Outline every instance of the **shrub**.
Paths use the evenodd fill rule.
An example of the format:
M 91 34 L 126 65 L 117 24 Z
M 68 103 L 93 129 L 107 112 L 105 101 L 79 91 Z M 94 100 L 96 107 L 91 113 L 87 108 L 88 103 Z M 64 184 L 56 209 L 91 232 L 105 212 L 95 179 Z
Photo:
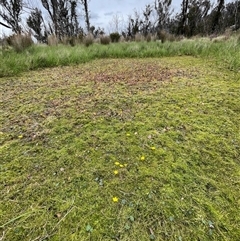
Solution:
M 78 42 L 76 37 L 72 36 L 73 37 L 69 37 L 69 43 L 71 46 L 75 46 Z
M 86 47 L 90 46 L 91 45 L 94 43 L 94 38 L 92 34 L 88 34 L 83 38 L 83 42 Z
M 7 39 L 7 43 L 11 46 L 12 46 L 15 51 L 17 52 L 21 52 L 32 45 L 34 43 L 30 35 L 26 34 L 16 34 L 9 36 Z
M 54 35 L 49 35 L 47 38 L 47 44 L 50 46 L 56 46 L 58 44 L 58 40 L 56 36 Z
M 120 35 L 118 32 L 115 32 L 110 34 L 111 42 L 115 43 L 113 42 L 119 42 L 121 36 Z
M 110 44 L 111 40 L 109 36 L 101 36 L 100 39 L 100 43 L 104 45 L 106 45 Z

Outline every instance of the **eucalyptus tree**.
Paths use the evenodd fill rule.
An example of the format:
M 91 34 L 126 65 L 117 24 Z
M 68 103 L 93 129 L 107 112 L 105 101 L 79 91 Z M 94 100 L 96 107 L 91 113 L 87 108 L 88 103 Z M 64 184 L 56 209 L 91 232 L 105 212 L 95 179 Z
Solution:
M 189 3 L 189 8 L 187 16 L 188 22 L 188 36 L 191 36 L 199 34 L 207 34 L 208 29 L 208 25 L 207 18 L 209 11 L 211 7 L 211 3 L 210 0 L 191 0 L 190 5 Z
M 154 4 L 154 8 L 156 12 L 157 17 L 156 26 L 156 27 L 158 30 L 167 29 L 172 15 L 173 11 L 171 8 L 172 0 L 155 0 Z
M 90 21 L 89 6 L 88 8 L 89 2 L 91 0 L 80 0 L 80 1 L 83 6 L 84 13 L 85 17 L 86 27 L 88 32 L 90 32 Z
M 212 27 L 211 29 L 212 33 L 216 31 L 218 26 L 220 22 L 221 17 L 223 9 L 224 9 L 224 0 L 218 0 L 217 5 L 214 10 L 212 22 Z
M 189 5 L 189 0 L 182 0 L 181 7 L 181 12 L 179 16 L 180 16 L 180 20 L 178 28 L 178 34 L 181 34 L 186 35 L 188 31 L 187 20 L 188 22 L 188 16 L 187 18 Z
M 46 27 L 44 23 L 44 21 L 41 10 L 40 11 L 37 7 L 30 12 L 30 14 L 26 20 L 28 27 L 34 31 L 34 37 L 40 42 L 46 42 L 47 36 L 48 35 L 47 32 Z
M 23 10 L 23 0 L 0 0 L 0 5 L 1 7 L 0 12 L 0 16 L 7 24 L 12 30 L 14 32 L 18 34 L 19 34 L 22 32 L 21 21 L 21 17 Z
M 77 1 L 71 0 L 41 0 L 42 6 L 45 8 L 49 15 L 52 22 L 52 28 L 49 28 L 53 35 L 54 34 L 60 39 L 64 37 L 65 36 L 72 36 L 73 34 L 77 34 L 78 30 L 80 29 L 78 23 L 76 10 L 77 8 Z

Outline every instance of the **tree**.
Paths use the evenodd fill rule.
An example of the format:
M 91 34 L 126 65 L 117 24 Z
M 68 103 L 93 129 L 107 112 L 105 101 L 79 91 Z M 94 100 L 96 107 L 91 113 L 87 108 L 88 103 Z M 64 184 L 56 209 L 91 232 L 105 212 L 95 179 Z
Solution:
M 240 4 L 238 0 L 234 1 L 236 2 L 231 2 L 227 4 L 226 4 L 225 8 L 222 13 L 222 15 L 224 23 L 224 28 L 231 27 L 232 30 L 237 30 L 240 26 Z
M 149 4 L 145 6 L 145 11 L 144 9 L 143 14 L 144 18 L 142 22 L 142 26 L 141 30 L 144 36 L 148 36 L 147 35 L 150 31 L 151 26 L 152 24 L 150 20 L 151 14 L 153 10 L 152 9 L 151 4 L 150 6 Z
M 178 34 L 183 34 L 183 35 L 187 34 L 187 13 L 189 4 L 189 0 L 183 0 L 181 6 L 181 13 L 180 17 L 181 19 L 179 23 L 178 32 Z
M 90 30 L 90 26 L 89 13 L 88 4 L 89 0 L 80 0 L 83 5 L 83 9 L 85 14 L 85 20 L 88 33 Z
M 216 31 L 216 29 L 219 24 L 219 23 L 221 16 L 222 11 L 224 7 L 224 0 L 218 0 L 218 4 L 215 9 L 213 16 L 212 25 L 212 33 Z
M 166 29 L 170 21 L 170 18 L 173 12 L 171 9 L 171 6 L 172 0 L 155 0 L 154 7 L 155 10 L 157 15 L 156 27 L 158 31 L 164 29 Z
M 53 24 L 53 29 L 51 28 L 50 27 L 52 34 L 56 34 L 54 35 L 59 36 L 58 18 L 58 1 L 56 0 L 41 0 L 43 6 L 47 11 L 50 17 Z
M 0 21 L 0 25 L 1 25 L 7 28 L 12 28 L 7 25 L 1 22 Z
M 27 24 L 34 32 L 35 33 L 34 36 L 37 40 L 41 42 L 45 42 L 46 40 L 46 34 L 41 33 L 43 32 L 42 26 L 44 21 L 43 22 L 42 11 L 37 8 L 36 8 L 32 11 L 31 11 L 30 15 L 27 19 Z
M 79 28 L 79 23 L 77 17 L 77 13 L 76 8 L 77 10 L 77 2 L 75 1 L 70 1 L 70 6 L 71 4 L 70 10 L 71 8 L 70 13 L 70 24 L 71 36 L 76 35 L 80 32 L 82 31 L 80 27 Z
M 207 32 L 206 22 L 206 18 L 211 6 L 211 4 L 209 0 L 192 0 L 189 5 L 189 9 L 187 17 L 188 19 L 188 36 L 191 36 L 199 34 L 206 34 Z
M 138 33 L 139 33 L 140 30 L 143 23 L 143 22 L 140 17 L 139 13 L 136 11 L 134 12 L 135 16 L 134 18 L 130 15 L 128 19 L 127 27 L 127 31 L 125 32 L 127 32 L 126 36 L 132 38 Z
M 0 15 L 6 22 L 11 28 L 13 32 L 19 34 L 22 32 L 21 23 L 20 25 L 21 20 L 21 16 L 23 8 L 23 0 L 0 0 L 0 5 L 2 8 L 2 10 L 0 10 Z
M 123 21 L 124 23 L 123 17 L 116 13 L 114 14 L 113 15 L 111 21 L 109 23 L 109 32 L 118 32 L 118 33 L 122 30 L 123 26 L 122 28 Z
M 75 35 L 80 31 L 79 24 L 78 24 L 76 11 L 77 5 L 77 1 L 71 0 L 41 0 L 43 6 L 47 11 L 51 19 L 53 26 L 53 30 L 50 25 L 50 28 L 51 32 L 57 36 L 60 39 L 65 36 L 71 36 Z

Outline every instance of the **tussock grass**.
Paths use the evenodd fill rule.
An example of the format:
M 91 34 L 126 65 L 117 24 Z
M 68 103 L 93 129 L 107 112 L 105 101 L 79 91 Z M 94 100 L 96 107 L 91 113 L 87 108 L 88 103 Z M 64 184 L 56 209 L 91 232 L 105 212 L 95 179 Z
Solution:
M 28 48 L 34 44 L 33 40 L 32 40 L 30 35 L 26 34 L 16 34 L 9 36 L 7 39 L 8 44 L 18 53 L 23 51 Z
M 48 67 L 68 65 L 83 63 L 96 59 L 107 58 L 133 58 L 160 57 L 181 56 L 185 55 L 197 57 L 201 57 L 207 59 L 211 58 L 223 67 L 236 71 L 239 71 L 240 67 L 240 45 L 237 36 L 226 41 L 216 42 L 204 39 L 184 40 L 177 42 L 135 42 L 111 44 L 105 46 L 98 44 L 93 44 L 93 40 L 91 36 L 85 38 L 85 45 L 67 46 L 63 45 L 53 46 L 34 46 L 26 50 L 22 53 L 17 54 L 12 51 L 3 51 L 0 61 L 0 77 L 14 75 L 26 71 L 44 67 Z
M 1 78 L 2 95 L 0 106 L 1 113 L 0 118 L 1 127 L 0 138 L 0 172 L 0 235 L 3 240 L 125 240 L 195 240 L 238 241 L 240 234 L 240 218 L 239 214 L 240 186 L 239 178 L 240 170 L 240 121 L 240 97 L 239 74 L 222 69 L 213 62 L 191 57 L 177 57 L 158 59 L 111 59 L 97 60 L 76 66 L 52 68 L 26 73 L 18 77 Z M 140 48 L 145 45 L 123 45 L 123 46 Z M 60 50 L 56 49 L 57 53 L 61 59 Z M 39 49 L 39 56 L 44 53 Z

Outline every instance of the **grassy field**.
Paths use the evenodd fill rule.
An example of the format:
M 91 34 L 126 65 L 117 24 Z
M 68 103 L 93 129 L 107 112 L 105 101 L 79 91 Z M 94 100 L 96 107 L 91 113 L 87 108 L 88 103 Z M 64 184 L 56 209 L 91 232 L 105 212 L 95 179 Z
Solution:
M 32 71 L 10 77 L 1 78 L 0 128 L 0 240 L 39 240 L 67 240 L 119 240 L 123 241 L 152 240 L 165 240 L 174 241 L 195 240 L 238 241 L 240 236 L 240 73 L 228 70 L 224 65 L 217 65 L 214 60 L 185 56 L 176 57 L 131 59 L 99 59 L 83 64 Z
M 106 45 L 96 44 L 96 43 L 87 47 L 82 44 L 73 47 L 59 44 L 58 46 L 35 45 L 17 54 L 13 49 L 2 50 L 0 53 L 0 77 L 13 76 L 31 70 L 35 70 L 40 68 L 73 65 L 84 63 L 97 59 L 114 58 L 139 58 L 187 56 L 201 57 L 205 59 L 214 59 L 217 64 L 236 72 L 240 72 L 240 33 L 237 35 L 229 38 L 225 40 L 225 37 L 220 38 L 210 41 L 210 38 L 185 39 L 181 41 L 169 42 L 162 43 L 158 41 L 156 42 L 125 42 Z

